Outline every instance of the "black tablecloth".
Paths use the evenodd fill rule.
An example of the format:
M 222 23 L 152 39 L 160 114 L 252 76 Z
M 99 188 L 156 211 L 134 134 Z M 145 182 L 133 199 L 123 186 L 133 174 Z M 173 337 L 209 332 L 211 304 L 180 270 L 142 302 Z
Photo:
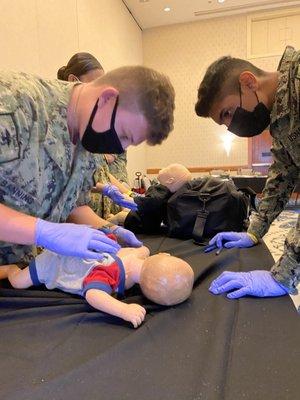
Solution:
M 259 177 L 251 176 L 247 177 L 241 176 L 232 176 L 231 178 L 237 187 L 237 188 L 242 189 L 248 187 L 249 187 L 257 193 L 262 193 L 263 189 L 264 189 L 267 177 Z
M 189 301 L 175 307 L 165 308 L 152 304 L 142 297 L 138 289 L 131 290 L 126 301 L 143 303 L 147 309 L 147 317 L 142 326 L 136 330 L 125 322 L 92 309 L 81 298 L 54 291 L 0 289 L 1 302 L 0 315 L 1 341 L 0 398 L 4 400 L 80 400 L 126 400 L 193 400 L 237 400 L 241 399 L 262 400 L 293 400 L 299 397 L 300 367 L 299 338 L 299 317 L 289 297 L 263 299 L 249 298 L 230 300 L 223 296 L 214 296 L 207 291 L 212 279 L 225 269 L 240 271 L 258 268 L 268 269 L 274 263 L 264 243 L 250 249 L 238 249 L 224 250 L 218 257 L 214 253 L 203 254 L 201 248 L 188 241 L 153 237 L 144 240 L 153 252 L 165 251 L 184 258 L 192 265 L 196 275 L 195 288 Z
M 236 188 L 242 189 L 248 187 L 249 187 L 257 193 L 262 193 L 263 189 L 264 189 L 267 178 L 267 176 L 248 176 L 250 177 L 244 176 L 231 176 L 231 178 L 236 186 L 238 187 Z M 300 193 L 300 182 L 298 182 L 295 187 L 294 192 L 296 193 Z

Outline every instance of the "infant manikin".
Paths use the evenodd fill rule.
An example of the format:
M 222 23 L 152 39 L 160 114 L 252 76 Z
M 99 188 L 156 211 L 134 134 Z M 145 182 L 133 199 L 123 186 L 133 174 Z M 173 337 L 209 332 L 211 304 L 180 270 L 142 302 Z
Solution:
M 116 258 L 104 253 L 104 259 L 98 262 L 94 260 L 86 260 L 75 257 L 62 256 L 46 250 L 32 261 L 30 265 L 22 270 L 15 264 L 0 266 L 0 279 L 8 278 L 12 286 L 18 289 L 24 289 L 32 286 L 44 284 L 49 289 L 57 288 L 63 291 L 83 296 L 92 307 L 123 319 L 132 323 L 134 327 L 138 327 L 144 319 L 146 314 L 145 308 L 138 304 L 122 302 L 111 294 L 122 295 L 124 290 L 132 287 L 135 283 L 139 284 L 144 295 L 152 301 L 164 305 L 174 305 L 184 301 L 191 295 L 194 279 L 193 271 L 187 262 L 165 253 L 149 256 L 149 249 L 144 246 L 139 248 L 124 248 L 119 251 Z
M 181 188 L 184 184 L 192 180 L 192 175 L 188 169 L 184 166 L 180 164 L 170 164 L 170 165 L 160 170 L 157 178 L 160 183 L 165 186 L 169 189 L 171 193 L 174 193 Z M 109 215 L 108 221 L 117 225 L 124 226 L 129 211 L 122 211 L 114 215 Z

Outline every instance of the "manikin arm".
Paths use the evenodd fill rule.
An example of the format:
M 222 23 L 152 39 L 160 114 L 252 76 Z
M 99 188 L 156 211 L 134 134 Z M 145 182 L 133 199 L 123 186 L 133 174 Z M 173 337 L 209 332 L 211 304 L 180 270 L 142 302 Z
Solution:
M 111 174 L 109 174 L 110 182 L 114 185 L 119 189 L 121 193 L 126 194 L 130 191 L 124 184 L 117 179 Z
M 124 185 L 113 176 L 114 175 L 109 174 L 109 179 L 112 185 L 116 186 L 122 194 L 126 194 L 131 191 Z M 103 189 L 106 184 L 99 182 L 97 182 L 95 186 L 92 190 L 92 192 L 96 192 L 101 193 Z
M 85 206 L 80 206 L 74 209 L 69 216 L 67 220 L 67 222 L 69 222 L 79 224 L 83 224 L 91 226 L 95 228 L 100 228 L 106 224 L 107 224 L 107 221 L 98 216 L 89 206 L 83 205 Z
M 29 269 L 29 267 L 23 268 L 25 269 L 20 269 L 17 265 L 13 264 L 9 264 L 11 265 L 4 265 L 0 266 L 0 279 L 3 279 L 8 278 L 9 281 L 12 286 L 17 289 L 25 289 L 33 285 L 30 274 Z
M 129 211 L 120 211 L 120 212 L 107 218 L 107 222 L 108 221 L 116 225 L 124 226 L 124 223 L 126 218 L 129 213 Z
M 98 289 L 89 289 L 86 293 L 86 299 L 89 304 L 93 307 L 99 310 L 107 313 L 121 318 L 132 323 L 136 329 L 143 321 L 145 317 L 146 311 L 143 307 L 137 304 L 130 304 L 124 303 L 116 299 L 107 293 Z

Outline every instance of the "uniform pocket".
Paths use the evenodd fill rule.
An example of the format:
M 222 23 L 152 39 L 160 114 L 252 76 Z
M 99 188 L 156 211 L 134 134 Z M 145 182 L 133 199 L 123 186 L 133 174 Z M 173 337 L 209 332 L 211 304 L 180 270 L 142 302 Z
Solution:
M 20 147 L 18 131 L 17 126 L 15 122 L 13 113 L 0 113 L 0 164 L 3 163 L 12 161 L 20 158 Z

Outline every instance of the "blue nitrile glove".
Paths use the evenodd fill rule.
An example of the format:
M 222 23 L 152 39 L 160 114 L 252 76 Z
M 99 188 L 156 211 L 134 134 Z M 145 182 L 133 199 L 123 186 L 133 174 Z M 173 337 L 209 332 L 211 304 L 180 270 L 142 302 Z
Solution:
M 232 247 L 243 248 L 251 247 L 255 244 L 256 244 L 254 240 L 250 237 L 248 233 L 244 232 L 221 232 L 216 235 L 210 240 L 209 245 L 215 245 L 219 248 L 225 247 L 226 248 L 234 248 Z M 226 242 L 223 246 L 223 241 Z
M 128 208 L 129 209 L 135 211 L 138 209 L 137 204 L 132 200 L 127 200 L 123 194 L 121 193 L 117 187 L 113 185 L 108 184 L 104 186 L 102 190 L 102 194 L 110 198 L 113 202 L 122 207 Z
M 111 231 L 115 236 L 116 234 L 117 239 L 120 240 L 121 243 L 130 247 L 140 247 L 144 244 L 142 242 L 137 239 L 133 232 L 130 231 L 121 227 L 119 227 Z
M 261 297 L 281 296 L 288 293 L 288 290 L 286 289 L 273 278 L 270 271 L 256 270 L 258 271 L 244 272 L 234 272 L 226 271 L 213 281 L 209 289 L 214 294 L 220 294 L 226 292 L 233 291 L 226 296 L 231 299 L 239 298 L 247 295 Z
M 120 245 L 113 240 L 109 239 L 103 232 L 84 225 L 69 223 L 54 223 L 39 219 L 37 218 L 35 238 L 35 244 L 46 248 L 56 253 L 68 256 L 74 256 L 84 258 L 101 260 L 104 257 L 100 254 L 104 252 L 115 254 L 121 247 Z

